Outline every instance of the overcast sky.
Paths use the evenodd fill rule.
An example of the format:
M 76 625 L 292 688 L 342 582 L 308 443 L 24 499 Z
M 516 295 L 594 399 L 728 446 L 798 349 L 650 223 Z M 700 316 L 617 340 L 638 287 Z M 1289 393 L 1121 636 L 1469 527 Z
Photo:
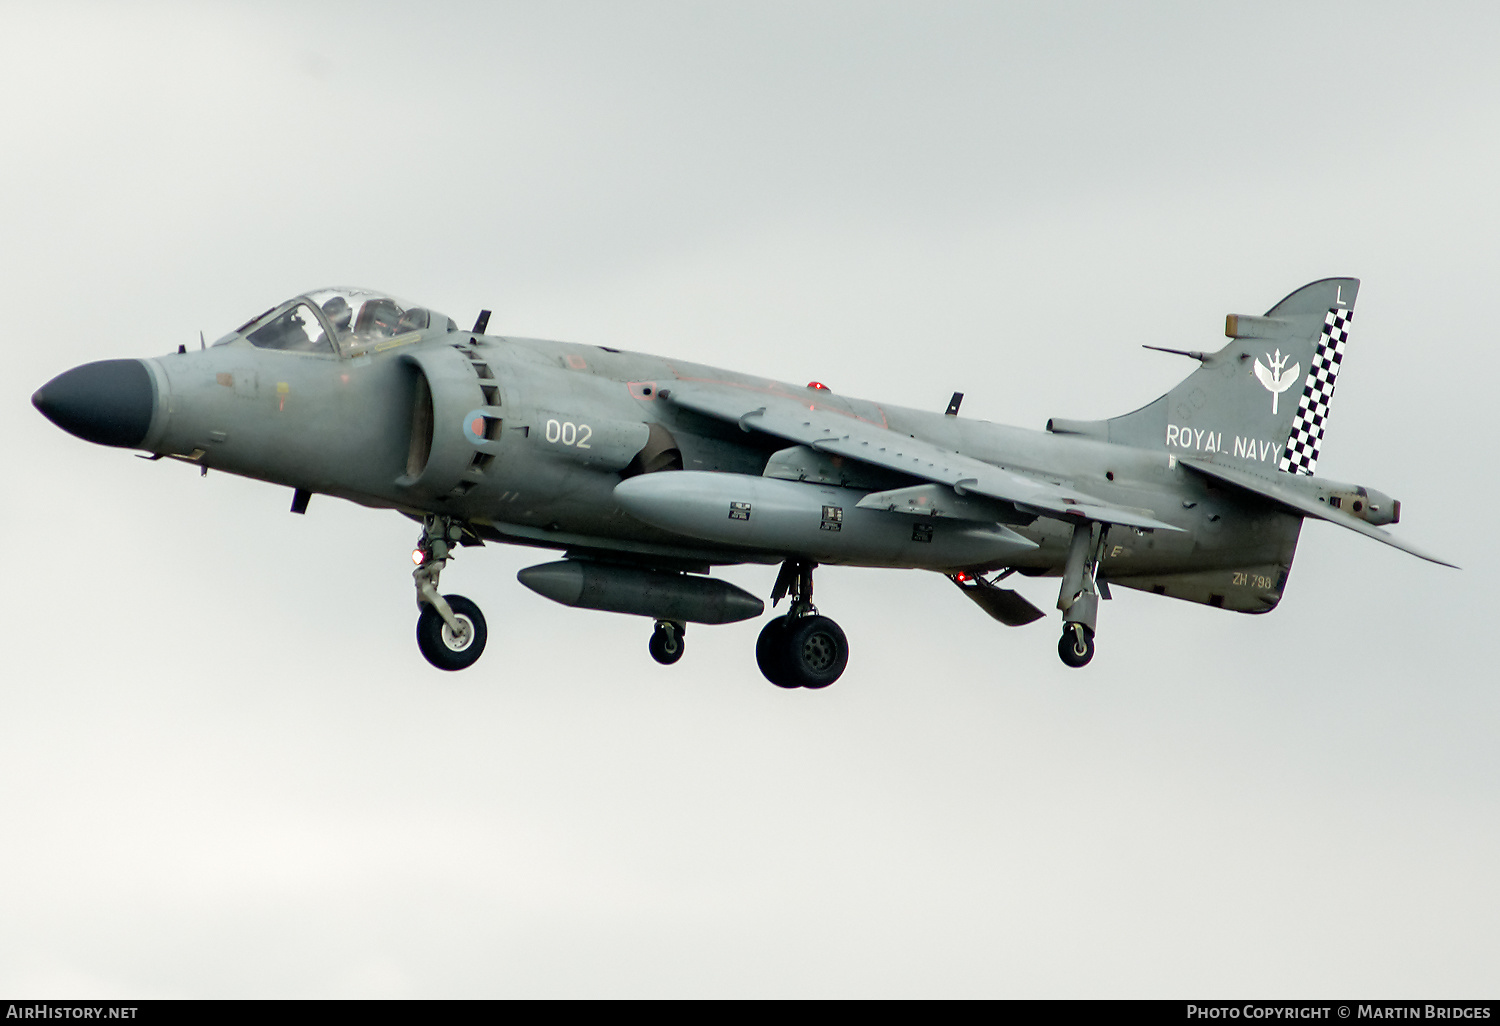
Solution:
M 0 606 L 0 989 L 14 996 L 1151 996 L 1494 997 L 1500 978 L 1500 698 L 1493 666 L 1497 415 L 1491 297 L 1500 263 L 1500 16 L 1492 4 L 579 3 L 0 5 L 0 308 L 7 312 L 0 408 L 7 449 L 0 528 L 10 553 Z M 341 282 L 390 290 L 469 321 L 488 306 L 493 330 L 652 351 L 932 410 L 964 390 L 964 415 L 1038 428 L 1051 416 L 1103 418 L 1155 399 L 1191 367 L 1140 345 L 1217 349 L 1226 313 L 1260 313 L 1305 282 L 1339 274 L 1364 282 L 1319 473 L 1384 489 L 1402 501 L 1401 535 L 1464 566 L 1450 571 L 1321 523 L 1307 524 L 1281 608 L 1255 618 L 1124 591 L 1102 607 L 1095 662 L 1071 672 L 1056 657 L 1057 618 L 1004 629 L 931 573 L 823 568 L 817 600 L 850 636 L 849 671 L 825 692 L 781 692 L 755 669 L 756 622 L 690 629 L 683 662 L 660 668 L 647 655 L 648 621 L 549 604 L 514 579 L 546 553 L 493 546 L 462 552 L 442 581 L 487 611 L 490 646 L 474 670 L 442 675 L 417 653 L 408 520 L 322 497 L 290 517 L 291 491 L 83 443 L 45 422 L 28 399 L 51 376 L 87 360 L 160 354 L 222 333 L 289 294 Z M 774 567 L 723 573 L 767 595 Z M 1050 610 L 1055 581 L 1019 585 Z

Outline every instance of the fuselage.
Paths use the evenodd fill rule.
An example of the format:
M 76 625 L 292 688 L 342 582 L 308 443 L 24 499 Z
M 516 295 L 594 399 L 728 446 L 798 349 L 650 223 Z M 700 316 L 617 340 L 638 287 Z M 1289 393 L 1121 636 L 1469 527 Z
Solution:
M 869 401 L 678 360 L 578 344 L 431 329 L 393 338 L 354 354 L 266 350 L 234 336 L 210 348 L 147 359 L 156 402 L 141 448 L 215 469 L 415 515 L 438 512 L 468 521 L 486 538 L 567 550 L 617 551 L 706 564 L 777 561 L 787 555 L 686 538 L 636 520 L 611 499 L 621 479 L 648 468 L 630 466 L 654 438 L 667 438 L 680 469 L 759 476 L 786 443 L 676 406 L 661 397 L 675 382 L 705 382 L 785 398 L 1048 480 L 1065 480 L 1115 504 L 1148 511 L 1180 532 L 1112 529 L 1100 571 L 1116 578 L 1288 561 L 1300 520 L 1248 506 L 1176 465 L 1169 454 Z M 1064 560 L 1071 524 L 1043 517 L 1009 525 L 1038 546 L 1004 561 L 1029 573 L 1055 573 Z M 848 481 L 850 495 L 919 481 L 863 467 Z M 896 556 L 872 565 L 922 565 Z

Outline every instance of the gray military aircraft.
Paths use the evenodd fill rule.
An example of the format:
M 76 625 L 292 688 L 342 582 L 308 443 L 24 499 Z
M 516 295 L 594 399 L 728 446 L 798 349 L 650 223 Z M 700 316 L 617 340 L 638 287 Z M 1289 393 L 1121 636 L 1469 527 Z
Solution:
M 70 369 L 36 391 L 32 402 L 49 420 L 78 437 L 292 487 L 292 512 L 304 512 L 314 492 L 400 512 L 423 524 L 414 559 L 420 650 L 440 670 L 468 668 L 486 647 L 486 620 L 471 600 L 438 592 L 439 577 L 457 546 L 502 542 L 562 551 L 564 558 L 520 571 L 521 584 L 565 605 L 644 616 L 656 621 L 649 652 L 664 665 L 682 657 L 685 624 L 738 622 L 764 613 L 760 598 L 708 574 L 714 565 L 780 563 L 771 603 L 790 602 L 760 633 L 755 655 L 766 678 L 783 688 L 822 688 L 839 678 L 849 655 L 844 632 L 813 606 L 813 569 L 821 563 L 941 572 L 994 619 L 1015 627 L 1044 613 L 1000 581 L 1012 574 L 1060 577 L 1061 659 L 1076 668 L 1092 660 L 1099 603 L 1115 585 L 1246 613 L 1269 612 L 1281 600 L 1304 517 L 1329 521 L 1434 562 L 1443 563 L 1381 528 L 1399 521 L 1400 504 L 1377 490 L 1313 477 L 1352 318 L 1359 281 L 1335 277 L 1301 287 L 1261 316 L 1228 316 L 1228 344 L 1214 353 L 1163 348 L 1200 364 L 1169 393 L 1131 413 L 1101 421 L 1050 420 L 1041 432 L 959 417 L 960 393 L 941 414 L 840 396 L 816 382 L 800 387 L 681 361 L 593 346 L 486 334 L 488 310 L 468 332 L 444 315 L 381 293 L 341 287 L 302 294 L 265 311 L 211 345 L 156 358 L 104 360 Z

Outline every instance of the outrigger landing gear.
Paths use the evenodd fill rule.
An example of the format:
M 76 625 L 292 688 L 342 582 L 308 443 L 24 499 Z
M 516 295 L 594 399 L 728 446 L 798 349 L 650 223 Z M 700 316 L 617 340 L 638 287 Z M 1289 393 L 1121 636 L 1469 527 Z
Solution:
M 685 623 L 668 620 L 657 620 L 648 647 L 651 655 L 659 664 L 670 665 L 681 659 L 685 649 L 684 635 L 685 631 Z
M 1063 613 L 1063 633 L 1059 643 L 1059 656 L 1066 665 L 1076 668 L 1086 665 L 1094 657 L 1094 637 L 1100 594 L 1100 585 L 1097 579 L 1098 565 L 1103 553 L 1107 526 L 1094 521 L 1076 523 L 1071 538 L 1057 606 Z
M 840 677 L 847 665 L 848 645 L 844 633 L 834 621 L 818 614 L 811 602 L 813 562 L 786 561 L 771 594 L 773 606 L 790 593 L 792 601 L 789 612 L 768 622 L 758 638 L 756 650 L 757 662 L 764 676 L 775 685 L 788 689 L 801 688 L 818 689 L 829 686 Z
M 413 573 L 420 613 L 417 625 L 417 641 L 422 654 L 434 667 L 449 671 L 460 670 L 472 665 L 482 654 L 487 638 L 487 627 L 483 616 L 476 604 L 461 595 L 439 595 L 437 588 L 440 575 L 461 535 L 461 527 L 446 516 L 426 516 L 423 522 L 423 531 L 412 557 L 417 566 Z

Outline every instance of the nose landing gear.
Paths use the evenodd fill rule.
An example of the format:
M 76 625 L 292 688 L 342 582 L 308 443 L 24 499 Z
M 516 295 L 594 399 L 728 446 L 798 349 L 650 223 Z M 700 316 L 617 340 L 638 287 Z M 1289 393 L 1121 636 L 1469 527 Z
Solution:
M 783 567 L 772 594 L 773 605 L 790 592 L 792 601 L 788 614 L 774 618 L 765 625 L 757 641 L 756 658 L 763 675 L 777 687 L 819 689 L 832 685 L 842 674 L 847 665 L 848 643 L 843 631 L 832 619 L 819 615 L 811 602 L 813 563 L 788 561 Z
M 420 613 L 417 625 L 417 643 L 424 657 L 436 668 L 449 671 L 465 669 L 478 660 L 487 642 L 487 628 L 483 615 L 475 603 L 460 595 L 439 595 L 437 588 L 440 574 L 461 534 L 461 528 L 448 517 L 430 516 L 424 519 L 423 532 L 413 556 L 417 566 L 413 573 Z

